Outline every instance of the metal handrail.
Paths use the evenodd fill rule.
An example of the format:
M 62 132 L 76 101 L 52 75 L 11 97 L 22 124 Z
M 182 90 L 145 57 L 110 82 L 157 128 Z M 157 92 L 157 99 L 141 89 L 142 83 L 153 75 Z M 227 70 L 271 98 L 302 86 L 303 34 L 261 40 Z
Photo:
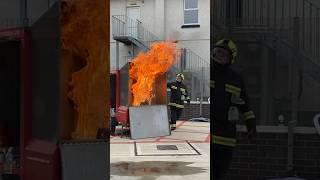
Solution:
M 211 3 L 214 3 L 212 11 L 213 12 L 212 21 L 216 26 L 222 27 L 229 31 L 248 32 L 256 32 L 267 33 L 274 36 L 295 48 L 300 50 L 301 53 L 306 56 L 314 62 L 320 65 L 320 8 L 314 4 L 307 0 L 216 0 Z
M 134 20 L 124 15 L 113 15 L 112 18 L 112 33 L 113 37 L 130 37 L 135 39 L 141 42 L 146 46 L 149 48 L 153 42 L 161 40 L 159 38 L 145 28 L 140 21 L 136 20 Z
M 182 72 L 184 71 L 195 72 L 201 70 L 202 66 L 204 68 L 210 68 L 210 63 L 205 60 L 197 54 L 191 50 L 190 49 L 182 48 L 181 50 L 180 48 L 178 55 L 177 55 L 180 60 L 175 62 L 174 67 L 178 69 Z
M 181 48 L 177 56 L 178 59 L 173 66 L 172 71 L 177 72 L 181 72 L 188 76 L 192 78 L 185 81 L 185 83 L 189 89 L 191 94 L 190 95 L 190 96 L 192 100 L 196 100 L 197 97 L 203 97 L 208 98 L 210 95 L 210 63 L 208 62 L 191 50 L 189 49 Z M 199 83 L 196 86 L 193 82 L 191 82 L 195 80 Z

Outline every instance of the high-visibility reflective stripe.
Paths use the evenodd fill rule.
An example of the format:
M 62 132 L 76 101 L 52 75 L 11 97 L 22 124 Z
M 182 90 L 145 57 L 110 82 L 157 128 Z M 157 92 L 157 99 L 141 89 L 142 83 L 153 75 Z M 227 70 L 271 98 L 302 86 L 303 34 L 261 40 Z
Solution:
M 169 105 L 174 106 L 180 108 L 184 108 L 184 105 L 177 104 L 175 103 L 169 102 L 168 106 Z
M 231 89 L 234 89 L 235 91 L 239 91 L 240 93 L 241 89 L 241 88 L 235 86 L 230 84 L 226 84 L 226 88 L 227 87 Z
M 222 145 L 226 146 L 235 147 L 236 145 L 236 139 L 232 138 L 230 138 L 219 136 L 212 135 L 212 141 L 213 143 Z
M 255 117 L 254 113 L 252 112 L 254 111 L 249 111 L 243 114 L 245 120 L 252 119 L 256 118 Z
M 174 89 L 179 89 L 177 87 L 172 85 L 171 88 Z
M 242 89 L 235 86 L 228 84 L 226 84 L 225 87 L 225 91 L 231 93 L 238 95 L 240 95 L 241 90 Z
M 245 117 L 245 120 L 254 119 L 256 117 L 253 115 L 251 116 Z
M 243 113 L 244 116 L 246 116 L 254 114 L 253 111 L 250 111 Z
M 215 86 L 215 81 L 210 81 L 210 87 L 214 88 Z
M 176 124 L 170 124 L 171 127 L 176 128 Z
M 225 87 L 229 89 L 231 89 L 238 92 L 241 92 L 241 88 L 234 86 L 235 85 L 226 84 Z
M 230 93 L 235 94 L 239 96 L 240 94 L 241 93 L 232 89 L 226 88 L 225 91 Z
M 179 89 L 184 92 L 186 91 L 186 89 L 182 88 Z
M 185 99 L 190 100 L 190 97 L 189 96 Z

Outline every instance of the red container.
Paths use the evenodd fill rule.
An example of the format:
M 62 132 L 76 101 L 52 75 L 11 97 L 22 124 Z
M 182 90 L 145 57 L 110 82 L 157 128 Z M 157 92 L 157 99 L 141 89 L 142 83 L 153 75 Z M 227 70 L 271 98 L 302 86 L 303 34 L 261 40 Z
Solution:
M 127 106 L 120 106 L 117 110 L 116 115 L 117 121 L 123 124 L 127 124 L 129 120 L 129 110 Z

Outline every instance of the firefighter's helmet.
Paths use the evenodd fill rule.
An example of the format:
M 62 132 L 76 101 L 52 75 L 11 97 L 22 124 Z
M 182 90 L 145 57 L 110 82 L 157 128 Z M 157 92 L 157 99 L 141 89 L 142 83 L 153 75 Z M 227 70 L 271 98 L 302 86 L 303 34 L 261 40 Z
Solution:
M 233 64 L 235 62 L 238 52 L 237 46 L 236 45 L 232 40 L 228 39 L 223 39 L 219 41 L 214 45 L 214 49 L 215 47 L 219 47 L 225 49 L 229 51 L 232 57 L 231 58 L 231 64 Z
M 184 76 L 182 73 L 178 73 L 176 76 L 176 77 L 180 77 L 183 81 L 185 77 Z

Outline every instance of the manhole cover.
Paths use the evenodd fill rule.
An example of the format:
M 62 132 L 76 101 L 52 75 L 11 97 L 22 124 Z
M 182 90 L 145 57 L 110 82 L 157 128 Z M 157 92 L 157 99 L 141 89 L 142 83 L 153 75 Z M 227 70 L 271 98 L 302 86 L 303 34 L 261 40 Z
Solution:
M 181 155 L 201 155 L 190 143 L 186 142 L 182 142 L 162 143 L 143 143 L 135 142 L 135 155 L 138 156 L 167 156 L 174 155 L 172 156 Z
M 157 145 L 157 149 L 160 150 L 178 150 L 178 147 L 175 145 Z

